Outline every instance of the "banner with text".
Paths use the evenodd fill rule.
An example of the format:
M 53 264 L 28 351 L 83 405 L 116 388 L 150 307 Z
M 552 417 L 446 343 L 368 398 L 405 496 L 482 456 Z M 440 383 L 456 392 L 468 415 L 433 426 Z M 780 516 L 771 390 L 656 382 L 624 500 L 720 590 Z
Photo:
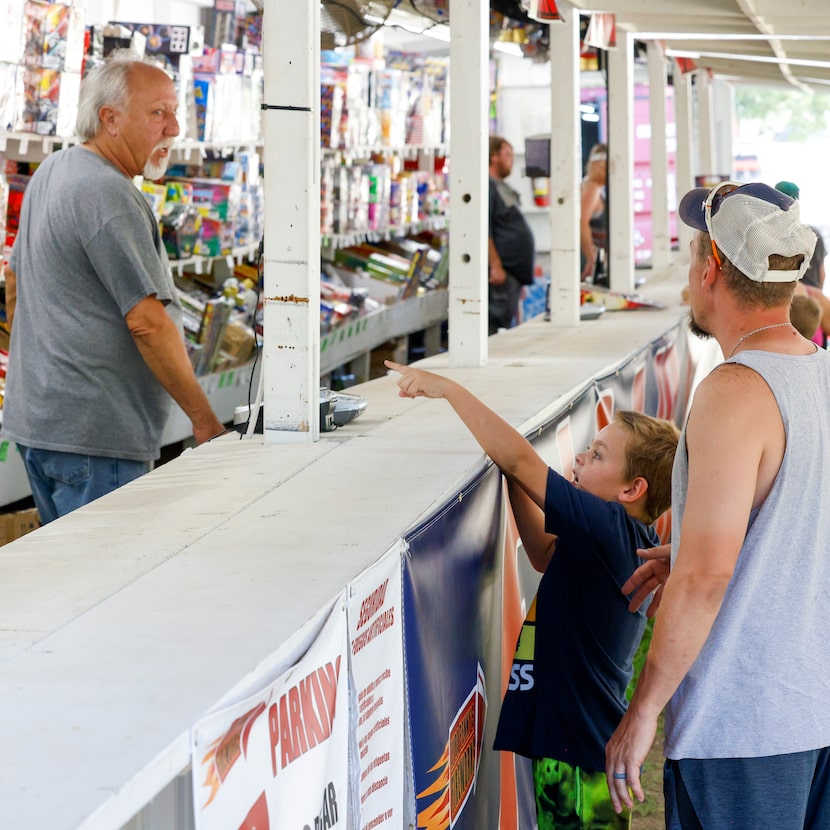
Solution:
M 484 740 L 489 695 L 485 675 L 492 671 L 494 696 L 498 697 L 500 619 L 492 623 L 493 593 L 500 584 L 499 567 L 504 540 L 504 521 L 499 506 L 502 483 L 499 471 L 490 466 L 429 519 L 406 536 L 407 554 L 404 560 L 404 649 L 407 680 L 409 722 L 418 829 L 441 830 L 452 827 L 477 828 L 487 826 L 486 816 L 498 808 L 498 763 Z M 483 755 L 487 755 L 493 770 L 480 770 Z M 478 785 L 480 775 L 488 784 Z
M 353 776 L 354 796 L 359 818 L 355 825 L 361 830 L 390 830 L 404 826 L 404 760 L 405 684 L 402 647 L 401 578 L 401 544 L 399 540 L 390 551 L 349 586 L 349 637 L 351 664 L 351 684 L 356 723 L 354 735 L 358 758 L 358 774 Z
M 310 647 L 294 665 L 255 694 L 206 716 L 192 729 L 193 787 L 197 830 L 278 830 L 289 827 L 304 830 L 349 827 L 349 717 L 346 600 L 345 591 Z

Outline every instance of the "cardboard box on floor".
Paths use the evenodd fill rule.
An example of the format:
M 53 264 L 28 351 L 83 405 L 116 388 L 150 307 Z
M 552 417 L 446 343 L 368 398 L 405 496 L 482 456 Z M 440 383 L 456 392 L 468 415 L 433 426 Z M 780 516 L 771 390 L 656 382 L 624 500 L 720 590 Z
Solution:
M 40 526 L 40 522 L 36 507 L 8 513 L 0 513 L 0 545 L 4 545 L 36 529 Z

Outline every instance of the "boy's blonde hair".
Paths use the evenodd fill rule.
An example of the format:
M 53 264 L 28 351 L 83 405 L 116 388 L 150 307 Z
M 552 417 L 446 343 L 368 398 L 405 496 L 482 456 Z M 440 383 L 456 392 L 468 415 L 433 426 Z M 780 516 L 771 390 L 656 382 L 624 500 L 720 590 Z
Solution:
M 614 413 L 614 421 L 626 429 L 629 435 L 625 445 L 625 463 L 624 478 L 632 480 L 637 477 L 645 478 L 648 485 L 644 508 L 647 523 L 652 523 L 671 506 L 671 479 L 673 462 L 680 434 L 676 425 L 669 421 L 653 417 L 637 411 L 619 410 Z
M 790 319 L 792 324 L 801 335 L 807 339 L 812 339 L 818 328 L 821 315 L 821 309 L 817 301 L 808 295 L 797 294 L 792 297 L 790 308 Z

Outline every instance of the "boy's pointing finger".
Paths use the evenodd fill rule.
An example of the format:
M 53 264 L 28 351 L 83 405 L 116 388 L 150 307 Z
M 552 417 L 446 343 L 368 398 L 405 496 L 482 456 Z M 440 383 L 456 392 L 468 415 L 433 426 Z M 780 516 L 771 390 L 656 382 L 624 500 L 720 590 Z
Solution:
M 402 365 L 388 359 L 384 359 L 384 363 L 386 367 L 403 375 L 405 369 L 408 367 Z

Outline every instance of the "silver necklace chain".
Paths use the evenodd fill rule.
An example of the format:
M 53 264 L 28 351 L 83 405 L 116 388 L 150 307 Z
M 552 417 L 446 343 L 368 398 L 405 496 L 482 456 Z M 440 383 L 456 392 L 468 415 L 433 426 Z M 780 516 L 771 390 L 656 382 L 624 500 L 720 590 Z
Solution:
M 790 326 L 791 322 L 783 322 L 781 323 L 767 325 L 753 330 L 741 336 L 735 344 L 727 359 L 730 359 L 735 353 L 738 348 L 745 340 L 754 335 L 767 330 L 785 326 Z

